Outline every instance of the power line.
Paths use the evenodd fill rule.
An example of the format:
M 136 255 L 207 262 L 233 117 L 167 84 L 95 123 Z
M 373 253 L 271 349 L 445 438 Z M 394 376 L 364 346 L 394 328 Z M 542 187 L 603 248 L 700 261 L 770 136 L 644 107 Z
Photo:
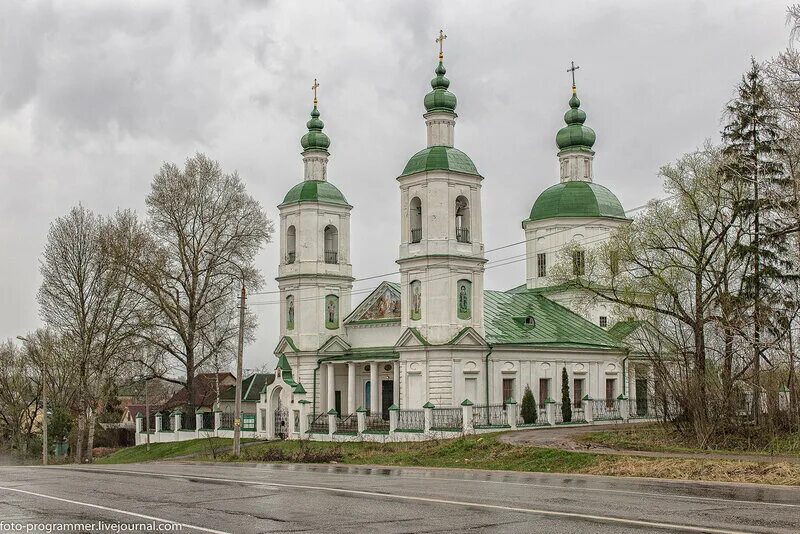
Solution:
M 503 245 L 490 249 L 485 250 L 483 254 L 487 254 L 523 244 L 533 240 L 533 238 L 529 240 L 526 239 L 516 242 Z M 352 283 L 355 283 L 398 275 L 398 271 L 393 271 L 387 273 L 379 274 L 355 279 Z M 557 230 L 543 236 L 538 236 L 534 239 L 542 239 L 564 232 L 572 231 L 578 228 L 583 228 L 587 226 L 586 223 L 573 227 Z M 267 295 L 280 294 L 281 290 L 272 290 L 274 291 L 252 292 L 249 295 Z M 625 211 L 625 215 L 633 213 L 647 207 L 649 202 Z M 439 265 L 447 265 L 448 261 L 442 261 L 429 265 L 433 267 Z M 356 294 L 363 291 L 370 292 L 374 290 L 374 288 L 367 290 L 352 291 L 351 294 Z M 674 195 L 656 200 L 663 201 L 674 199 Z M 267 303 L 258 303 L 262 305 Z M 492 260 L 487 261 L 489 264 Z M 502 260 L 493 260 L 496 261 L 504 261 Z M 427 280 L 432 281 L 433 279 Z
M 494 260 L 488 260 L 485 264 L 491 264 L 483 270 L 487 270 L 527 261 L 529 254 L 525 253 Z M 543 239 L 564 232 L 586 227 L 586 224 L 580 225 L 555 231 L 545 235 L 536 237 L 535 239 Z M 534 239 L 530 239 L 508 244 L 485 251 L 487 253 L 526 243 Z M 583 246 L 606 240 L 608 235 L 601 235 L 579 243 Z M 420 279 L 427 282 L 451 278 L 451 274 L 445 274 Z M 371 287 L 349 292 L 351 296 L 371 293 L 377 288 Z M 396 270 L 395 272 L 358 279 L 357 281 L 361 281 L 397 275 Z M 562 247 L 561 243 L 546 248 L 538 249 L 536 253 L 546 253 Z M 251 303 L 250 305 L 255 306 L 282 304 L 280 300 Z M 301 302 L 317 300 L 324 300 L 325 297 L 310 297 L 296 298 L 295 302 Z M 626 210 L 626 214 L 643 209 L 647 204 Z M 279 294 L 281 291 L 270 291 L 272 292 L 252 293 L 253 294 Z M 432 264 L 432 266 L 445 265 L 449 262 L 444 261 Z M 672 199 L 675 195 L 658 200 L 664 201 Z

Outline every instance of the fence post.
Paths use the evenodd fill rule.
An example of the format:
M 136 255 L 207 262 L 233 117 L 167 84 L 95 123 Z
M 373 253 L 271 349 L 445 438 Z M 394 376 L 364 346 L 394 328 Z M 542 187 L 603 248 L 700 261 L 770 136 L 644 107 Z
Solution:
M 143 433 L 144 417 L 140 412 L 136 414 L 135 419 L 136 431 L 137 437 L 138 439 L 138 434 Z
M 425 434 L 429 434 L 431 432 L 433 415 L 433 410 L 435 406 L 429 401 L 423 405 L 424 415 L 424 430 Z
M 509 398 L 506 402 L 506 415 L 507 419 L 506 423 L 513 429 L 517 429 L 517 418 L 518 406 L 516 402 L 513 398 Z
M 328 418 L 328 431 L 329 435 L 333 440 L 333 434 L 335 434 L 337 430 L 336 418 L 338 414 L 334 408 L 332 408 L 327 412 Z
M 620 394 L 617 398 L 620 416 L 623 422 L 628 422 L 630 416 L 629 411 L 629 407 L 628 398 L 624 394 Z
M 473 417 L 474 411 L 474 405 L 469 399 L 465 399 L 461 404 L 462 408 L 462 425 L 464 434 L 469 434 L 474 433 Z
M 308 404 L 310 404 L 310 401 L 304 399 L 299 401 L 300 407 L 300 428 L 299 430 L 301 439 L 307 435 L 309 431 L 308 420 Z M 266 433 L 266 428 L 262 430 Z
M 195 428 L 196 426 L 195 432 L 196 438 L 200 438 L 200 431 L 203 425 L 203 418 L 202 411 L 198 408 L 195 413 Z
M 155 415 L 155 428 L 154 430 L 157 434 L 161 432 L 162 428 L 162 416 L 161 412 L 157 412 Z
M 366 411 L 367 410 L 360 406 L 356 409 L 357 423 L 358 434 L 362 436 L 366 429 Z
M 588 425 L 593 423 L 593 411 L 594 403 L 591 401 L 593 400 L 587 393 L 582 399 L 582 405 L 584 412 L 584 417 Z
M 222 422 L 222 411 L 218 409 L 214 411 L 214 436 L 217 437 L 219 436 L 219 430 L 221 426 Z
M 390 435 L 394 435 L 395 432 L 399 424 L 399 408 L 396 404 L 392 404 L 389 408 L 389 427 Z
M 174 431 L 177 440 L 178 433 L 182 426 L 182 411 L 178 408 L 173 412 L 174 424 Z
M 556 403 L 551 397 L 547 397 L 545 401 L 546 415 L 548 425 L 555 426 L 555 415 Z

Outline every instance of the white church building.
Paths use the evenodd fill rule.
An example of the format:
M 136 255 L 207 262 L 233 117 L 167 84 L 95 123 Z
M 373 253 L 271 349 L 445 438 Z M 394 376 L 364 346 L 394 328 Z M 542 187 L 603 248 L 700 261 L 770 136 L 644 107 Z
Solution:
M 625 341 L 637 326 L 609 303 L 599 302 L 554 280 L 551 269 L 569 246 L 576 274 L 584 274 L 584 251 L 605 241 L 614 229 L 631 222 L 614 193 L 594 180 L 593 167 L 595 132 L 588 126 L 573 84 L 565 125 L 556 136 L 560 176 L 533 200 L 530 213 L 519 213 L 526 249 L 526 280 L 508 290 L 489 290 L 484 287 L 485 254 L 481 190 L 484 177 L 468 155 L 455 147 L 456 103 L 440 53 L 431 90 L 424 99 L 427 145 L 411 157 L 396 179 L 400 189 L 399 282 L 383 281 L 361 302 L 352 302 L 353 281 L 350 248 L 351 206 L 328 172 L 329 145 L 315 97 L 307 132 L 301 140 L 304 169 L 303 180 L 289 190 L 280 206 L 280 262 L 277 279 L 281 298 L 280 340 L 274 352 L 279 358 L 275 381 L 262 391 L 256 434 L 273 438 L 278 432 L 292 438 L 331 418 L 346 426 L 362 411 L 376 427 L 389 420 L 392 409 L 413 416 L 425 409 L 495 406 L 519 402 L 529 386 L 541 410 L 548 398 L 561 401 L 562 369 L 567 371 L 571 398 L 577 408 L 586 395 L 594 399 L 646 398 L 655 386 L 646 361 L 635 357 Z

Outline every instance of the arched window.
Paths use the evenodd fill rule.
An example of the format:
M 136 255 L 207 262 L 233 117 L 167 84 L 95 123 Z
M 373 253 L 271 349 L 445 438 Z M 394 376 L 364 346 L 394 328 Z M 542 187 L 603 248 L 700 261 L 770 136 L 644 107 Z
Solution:
M 324 259 L 325 263 L 334 264 L 338 263 L 338 232 L 335 226 L 329 225 L 324 228 Z
M 456 200 L 455 209 L 455 220 L 456 238 L 458 242 L 467 243 L 471 243 L 470 234 L 470 214 L 469 203 L 466 197 L 462 196 L 458 196 Z
M 421 317 L 421 303 L 422 297 L 421 293 L 422 289 L 420 280 L 414 280 L 409 284 L 411 306 L 409 307 L 411 320 L 419 320 Z
M 292 330 L 294 327 L 295 314 L 294 297 L 293 295 L 288 295 L 286 298 L 286 326 L 287 330 Z
M 339 326 L 339 298 L 335 295 L 327 295 L 325 299 L 325 326 L 329 329 L 337 329 Z
M 286 235 L 286 264 L 293 264 L 296 259 L 296 231 L 295 226 L 292 225 L 288 227 Z
M 463 279 L 457 282 L 457 315 L 459 319 L 471 319 L 471 310 L 472 298 L 471 283 L 469 280 Z
M 413 197 L 409 205 L 410 227 L 410 243 L 420 243 L 422 236 L 422 207 L 420 197 Z
M 585 255 L 583 250 L 577 249 L 572 252 L 573 275 L 577 276 L 581 276 L 585 275 Z

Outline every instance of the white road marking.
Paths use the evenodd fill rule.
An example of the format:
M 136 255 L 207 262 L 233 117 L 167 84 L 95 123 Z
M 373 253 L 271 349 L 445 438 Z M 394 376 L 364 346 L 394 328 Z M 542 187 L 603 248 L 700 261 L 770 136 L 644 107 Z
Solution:
M 618 517 L 589 514 L 507 506 L 465 501 L 460 501 L 389 493 L 385 493 L 320 486 L 271 482 L 252 481 L 195 475 L 187 475 L 116 469 L 100 469 L 96 468 L 86 469 L 65 468 L 90 472 L 94 471 L 110 473 L 122 473 L 170 478 L 201 480 L 236 483 L 246 485 L 312 490 L 355 495 L 420 502 L 426 502 L 459 506 L 472 507 L 539 515 L 595 521 L 624 525 L 713 534 L 753 534 L 747 531 L 738 531 L 673 523 L 667 523 L 644 520 L 629 519 Z
M 230 534 L 232 533 L 179 522 L 118 509 L 95 504 L 72 500 L 15 488 L 4 487 L 0 486 L 0 490 L 20 493 L 47 499 L 59 501 L 71 504 L 93 508 L 105 511 L 117 513 L 148 520 L 178 525 L 187 528 L 215 534 Z
M 580 491 L 587 491 L 603 493 L 614 493 L 641 496 L 650 496 L 662 498 L 666 497 L 671 498 L 696 501 L 722 502 L 726 503 L 800 508 L 800 504 L 784 503 L 777 503 L 771 502 L 696 496 L 623 490 L 574 486 L 561 486 L 550 484 L 472 479 L 462 479 L 443 477 L 432 477 L 426 476 L 422 478 L 417 476 L 415 480 L 433 480 L 463 482 L 477 482 L 490 484 L 511 485 L 541 488 L 553 490 Z M 337 475 L 347 474 L 365 477 L 374 476 L 370 474 L 354 473 L 332 473 L 321 469 L 321 471 L 304 471 L 310 472 Z M 682 480 L 678 482 L 701 482 L 703 481 Z M 392 467 L 392 469 L 409 469 L 406 467 Z M 272 472 L 286 473 L 287 471 L 276 471 Z M 644 479 L 650 483 L 653 479 Z

